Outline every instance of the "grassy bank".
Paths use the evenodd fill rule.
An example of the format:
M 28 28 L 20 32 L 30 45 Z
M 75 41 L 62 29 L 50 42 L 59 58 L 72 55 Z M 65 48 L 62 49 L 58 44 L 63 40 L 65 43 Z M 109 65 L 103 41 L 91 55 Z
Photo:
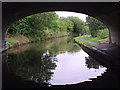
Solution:
M 23 44 L 29 42 L 30 42 L 29 38 L 26 37 L 22 35 L 12 36 L 14 35 L 8 35 L 7 37 L 7 41 L 8 47 L 19 46 L 17 45 Z
M 81 41 L 79 37 L 76 37 L 73 39 L 79 43 L 84 44 L 82 45 L 93 46 L 91 44 L 86 42 L 82 40 Z
M 81 38 L 85 38 L 83 39 L 88 40 L 92 42 L 99 43 L 104 43 L 102 42 L 106 43 L 110 41 L 109 40 L 108 37 L 103 38 L 99 37 L 91 37 L 91 35 L 83 35 L 85 36 L 81 36 Z
M 83 44 L 84 45 L 91 46 L 93 45 L 89 43 L 85 41 L 83 41 L 86 40 L 91 42 L 94 43 L 99 43 L 97 44 L 104 43 L 109 43 L 109 39 L 110 38 L 106 37 L 104 39 L 100 37 L 91 37 L 91 35 L 86 35 L 79 37 L 79 36 L 74 38 L 74 40 L 78 42 L 79 43 Z M 83 40 L 82 40 L 79 38 L 82 38 L 85 39 Z
M 41 41 L 40 37 L 36 37 L 32 36 L 34 37 L 30 36 L 18 35 L 9 35 L 11 34 L 7 35 L 7 42 L 8 48 L 12 47 L 17 46 L 31 42 L 37 41 Z M 60 35 L 62 34 L 55 35 L 50 37 L 51 36 L 43 37 L 45 38 L 41 40 L 45 40 L 50 39 L 59 38 L 63 36 L 67 36 L 70 34 L 66 33 L 64 34 Z

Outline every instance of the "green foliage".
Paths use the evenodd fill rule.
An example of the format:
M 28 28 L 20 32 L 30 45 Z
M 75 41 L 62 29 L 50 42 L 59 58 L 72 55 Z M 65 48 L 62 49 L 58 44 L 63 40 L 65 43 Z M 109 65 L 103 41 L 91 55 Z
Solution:
M 28 19 L 32 17 L 30 15 L 29 17 L 25 17 L 25 18 L 19 20 L 12 25 L 11 26 L 8 31 L 8 34 L 20 35 L 24 35 L 28 33 L 27 32 L 31 31 L 31 28 L 29 24 L 28 23 Z
M 86 23 L 89 27 L 90 31 L 92 37 L 97 37 L 97 32 L 98 34 L 99 29 L 103 29 L 107 27 L 103 24 L 103 23 L 96 19 L 92 17 L 88 16 L 86 19 Z
M 98 43 L 101 41 L 97 41 L 101 39 L 100 37 L 91 37 L 91 35 L 85 35 L 80 37 L 83 38 L 86 40 Z
M 84 33 L 85 35 L 90 33 L 89 25 L 88 27 L 87 24 L 84 28 Z
M 97 37 L 91 37 L 91 35 L 86 35 L 83 37 L 82 35 L 82 39 L 83 38 L 90 41 L 99 43 L 100 41 L 98 40 L 103 39 L 109 37 L 109 33 L 108 29 L 102 29 L 98 30 L 98 32 Z
M 65 30 L 69 31 L 67 32 L 72 32 L 73 30 L 74 25 L 72 21 L 67 18 L 62 18 L 63 21 L 65 26 Z
M 73 27 L 75 33 L 81 33 L 82 36 L 83 34 L 85 24 L 82 20 L 77 17 L 70 16 L 70 17 L 67 18 L 72 21 L 74 25 L 74 29 Z
M 49 30 L 47 29 L 52 27 L 50 26 L 54 26 L 52 28 L 54 29 L 51 29 L 55 31 L 58 27 L 59 29 L 58 20 L 57 22 L 58 17 L 56 13 L 54 12 L 47 12 L 43 13 L 37 14 L 30 16 L 26 17 L 17 21 L 17 22 L 12 25 L 11 26 L 8 31 L 8 34 L 17 35 L 24 35 L 28 37 L 33 37 L 30 39 L 33 40 L 32 38 L 34 38 L 34 40 L 39 40 L 43 40 L 45 35 L 44 31 L 47 30 Z
M 43 13 L 32 15 L 30 21 L 29 22 L 31 27 L 32 25 L 32 29 L 39 30 L 37 29 L 41 30 L 45 30 L 45 26 L 46 27 L 50 28 L 51 26 L 51 24 L 53 20 L 57 20 L 58 18 L 57 14 L 54 12 L 47 12 Z
M 81 33 L 81 35 L 86 34 L 84 35 L 91 33 L 92 37 L 96 37 L 97 36 L 103 38 L 108 36 L 108 32 L 105 30 L 101 30 L 99 29 L 104 29 L 105 27 L 105 25 L 96 19 L 93 18 L 88 16 L 87 19 L 86 25 L 85 26 L 85 22 L 82 21 L 82 20 L 77 17 L 69 16 L 71 17 L 65 18 L 58 18 L 58 15 L 54 12 L 47 12 L 43 13 L 40 13 L 25 17 L 25 18 L 19 20 L 12 25 L 11 26 L 8 31 L 8 34 L 12 34 L 13 36 L 16 35 L 22 35 L 26 36 L 31 40 L 29 41 L 34 40 L 44 40 L 44 38 L 53 37 L 64 35 L 70 34 L 73 33 Z
M 58 28 L 60 27 L 60 24 L 58 20 L 55 20 L 51 22 L 51 29 L 56 33 Z
M 97 37 L 91 37 L 91 35 L 85 35 L 80 37 L 83 38 L 86 40 L 91 41 L 97 43 L 108 42 L 107 36 L 108 38 L 109 36 L 109 34 L 108 29 L 101 29 L 101 31 L 100 29 Z M 106 38 L 106 42 L 105 40 L 101 41 L 99 40 L 104 39 Z M 101 32 L 102 32 L 102 33 L 101 34 Z
M 76 39 L 74 40 L 84 45 L 91 46 L 93 46 L 91 44 L 79 39 L 79 37 L 75 37 L 74 39 Z
M 8 38 L 7 37 L 7 42 L 8 46 L 12 45 L 12 40 Z
M 58 29 L 58 31 L 62 32 L 62 31 L 66 32 L 70 32 L 68 33 L 73 32 L 73 22 L 71 21 L 67 18 L 61 18 L 59 19 L 58 19 L 60 26 Z
M 107 38 L 109 36 L 109 32 L 108 29 L 100 29 L 98 34 L 98 38 L 99 37 L 102 39 Z
M 101 39 L 100 37 L 87 37 L 86 35 L 85 39 L 90 41 L 99 43 L 101 41 L 97 41 Z

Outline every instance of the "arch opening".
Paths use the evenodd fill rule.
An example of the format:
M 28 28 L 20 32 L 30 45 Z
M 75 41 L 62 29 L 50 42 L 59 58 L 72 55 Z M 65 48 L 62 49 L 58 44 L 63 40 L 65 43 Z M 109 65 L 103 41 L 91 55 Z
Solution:
M 3 23 L 2 41 L 3 43 L 1 51 L 5 50 L 6 48 L 6 42 L 5 38 L 6 32 L 10 25 L 14 22 L 26 16 L 32 15 L 32 14 L 45 12 L 52 11 L 69 11 L 76 12 L 80 13 L 80 12 L 94 17 L 106 24 L 110 32 L 110 43 L 113 44 L 119 45 L 119 27 L 118 21 L 119 19 L 119 12 L 118 3 L 3 3 L 2 8 L 3 6 Z M 112 18 L 112 23 L 110 19 L 110 18 Z M 47 5 L 49 7 L 44 7 Z M 22 6 L 24 7 L 21 7 Z M 7 12 L 8 11 L 10 12 Z
M 13 34 L 13 36 L 19 35 L 23 35 L 22 36 L 18 37 L 21 38 L 23 36 L 23 39 L 25 40 L 21 40 L 20 39 L 14 43 L 16 45 L 17 42 L 23 41 L 22 43 L 24 44 L 24 42 L 32 42 L 37 40 L 41 40 L 54 37 L 64 36 L 64 34 L 69 35 L 71 34 L 79 36 L 79 35 L 83 35 L 81 37 L 87 40 L 91 40 L 91 42 L 103 42 L 101 41 L 109 43 L 109 38 L 107 38 L 109 35 L 108 29 L 107 29 L 106 25 L 105 25 L 100 21 L 90 16 L 83 14 L 74 12 L 58 11 L 53 11 L 51 12 L 45 12 L 31 15 L 19 20 L 14 24 L 13 23 L 9 29 L 8 28 L 7 34 L 9 34 L 7 39 L 8 41 L 8 43 L 9 47 L 11 43 L 15 41 L 15 36 L 13 41 L 10 40 L 9 37 L 10 36 Z M 32 41 L 29 40 L 31 39 L 30 37 L 34 37 Z M 100 39 L 103 39 L 105 38 L 107 39 L 103 40 L 100 41 Z M 64 16 L 60 16 L 61 14 L 63 15 L 64 13 Z M 25 36 L 26 36 L 29 38 L 24 37 Z M 38 35 L 38 37 L 35 36 Z M 20 45 L 20 43 L 17 44 Z M 94 38 L 91 38 L 92 37 Z M 34 39 L 35 38 L 37 39 Z
M 37 48 L 30 48 L 30 45 L 28 45 L 22 48 L 13 49 L 9 51 L 9 54 L 8 65 L 12 72 L 13 74 L 14 72 L 16 76 L 19 76 L 26 79 L 23 80 L 29 80 L 33 81 L 37 83 L 46 83 L 52 85 L 58 85 L 75 84 L 80 82 L 91 81 L 92 81 L 90 77 L 96 78 L 98 76 L 98 72 L 101 77 L 102 73 L 106 72 L 106 68 L 101 65 L 101 64 L 97 62 L 86 54 L 85 52 L 75 45 L 74 45 L 73 41 L 71 44 L 71 39 L 66 39 L 62 41 L 58 40 L 51 42 L 50 42 L 47 44 L 43 42 L 39 44 L 36 46 L 32 45 Z M 34 32 L 38 32 L 44 31 L 48 33 L 51 32 L 50 34 L 55 34 L 57 33 L 61 35 L 65 33 L 65 34 L 69 34 L 69 32 L 75 33 L 78 35 L 80 33 L 86 37 L 88 33 L 89 34 L 90 34 L 89 31 L 85 33 L 86 32 L 82 31 L 80 32 L 73 29 L 76 24 L 77 20 L 78 21 L 77 25 L 77 29 L 82 30 L 84 29 L 84 27 L 80 28 L 78 28 L 79 25 L 80 27 L 86 23 L 84 22 L 78 18 L 74 17 L 62 18 L 57 18 L 57 21 L 52 18 L 53 22 L 50 22 L 51 25 L 51 23 L 56 26 L 47 26 L 45 21 L 45 25 L 44 22 L 46 16 L 43 20 L 42 24 L 44 24 L 44 27 L 39 26 L 41 27 L 35 25 L 33 28 L 35 28 L 33 32 L 32 30 L 32 36 L 34 36 Z M 21 34 L 25 36 L 27 36 L 25 35 L 31 36 L 31 30 L 29 34 L 28 31 L 32 29 L 28 29 L 27 28 L 28 32 L 23 32 L 11 30 L 17 27 L 19 29 L 17 26 L 19 26 L 21 31 L 22 28 L 21 27 L 25 25 L 20 23 L 27 23 L 23 20 L 27 19 L 29 20 L 30 16 L 20 20 L 14 24 L 9 28 L 8 33 L 11 34 L 13 33 L 13 35 L 16 34 L 18 39 L 19 34 L 21 36 Z M 51 14 L 51 12 L 44 12 L 46 13 L 37 14 L 33 15 L 33 21 L 29 21 L 31 22 L 33 22 L 37 24 L 39 21 L 38 22 L 34 22 L 34 20 L 41 18 L 39 17 L 44 17 L 44 15 L 50 16 Z M 85 74 L 87 75 L 84 79 L 83 75 L 77 75 L 81 73 L 81 71 L 80 70 L 76 71 L 78 70 L 75 71 L 75 69 L 85 69 L 85 72 L 82 74 L 87 73 L 87 69 L 91 74 Z M 64 64 L 65 63 L 69 63 L 69 65 L 63 69 L 61 68 L 64 68 L 59 65 L 61 63 L 60 62 Z M 63 24 L 57 27 L 56 23 L 58 23 Z M 71 68 L 76 74 L 70 72 L 72 71 L 68 69 Z M 12 62 L 12 59 L 14 56 L 16 60 L 13 59 L 16 62 Z M 22 65 L 24 65 L 28 66 L 23 69 L 20 68 L 24 66 Z M 74 26 L 74 22 L 70 21 L 71 19 L 76 21 Z M 56 71 L 52 70 L 56 68 L 56 64 L 57 64 L 57 68 Z M 19 38 L 23 38 L 24 40 L 27 38 L 22 37 Z M 83 59 L 80 62 L 79 58 Z M 67 76 L 67 74 L 70 74 L 70 77 Z M 56 60 L 59 60 L 59 62 L 57 63 L 54 63 L 58 61 Z M 52 14 L 55 18 L 53 11 Z M 68 23 L 69 25 L 70 26 L 66 27 Z M 45 49 L 44 51 L 44 47 L 48 49 L 47 50 Z M 61 77 L 61 75 L 65 76 L 66 77 Z M 15 52 L 18 55 L 14 55 Z M 63 57 L 61 58 L 61 60 L 59 56 Z M 41 32 L 40 35 L 38 35 L 40 38 Z M 81 65 L 79 64 L 76 63 L 81 63 Z M 37 58 L 41 58 L 41 60 L 39 59 Z M 73 25 L 73 28 L 69 28 L 72 27 Z M 56 29 L 57 31 L 53 30 Z M 64 45 L 64 46 L 62 45 L 63 43 Z M 71 58 L 71 59 L 69 58 L 70 56 Z M 20 63 L 19 64 L 19 65 L 16 64 Z M 67 72 L 67 73 L 64 72 L 68 71 Z M 60 80 L 60 81 L 58 80 L 59 78 Z M 87 27 L 89 26 L 84 26 Z M 40 28 L 41 30 L 38 29 Z M 60 30 L 61 29 L 62 27 L 62 30 Z M 56 32 L 59 31 L 61 32 Z M 62 48 L 63 50 L 60 49 Z M 68 61 L 63 61 L 66 60 Z M 92 60 L 92 65 L 91 63 Z M 35 69 L 34 71 L 32 70 Z M 53 77 L 51 76 L 54 75 Z M 29 59 L 28 57 L 29 55 Z M 75 58 L 75 62 L 74 60 Z M 31 63 L 32 61 L 32 65 Z M 100 70 L 100 74 L 99 72 Z M 27 71 L 27 75 L 26 73 Z

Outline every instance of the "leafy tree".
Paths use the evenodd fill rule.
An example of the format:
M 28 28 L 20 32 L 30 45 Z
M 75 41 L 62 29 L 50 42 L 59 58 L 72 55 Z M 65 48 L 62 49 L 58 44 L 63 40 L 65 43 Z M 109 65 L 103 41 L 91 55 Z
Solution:
M 58 28 L 60 27 L 60 24 L 58 20 L 55 20 L 51 22 L 51 29 L 56 33 Z
M 82 20 L 77 17 L 76 17 L 71 16 L 67 18 L 72 21 L 74 25 L 74 27 L 73 30 L 74 28 L 73 32 L 75 33 L 79 33 L 83 34 L 83 32 L 85 24 Z
M 103 23 L 96 19 L 92 17 L 88 16 L 86 19 L 86 23 L 89 27 L 90 31 L 92 37 L 97 37 L 97 34 L 99 29 L 103 29 L 107 27 L 103 24 Z
M 84 27 L 84 33 L 85 35 L 90 33 L 89 27 L 86 25 Z
M 24 18 L 19 20 L 10 27 L 8 31 L 8 35 L 9 34 L 19 35 L 17 34 L 21 35 L 25 35 L 29 37 L 29 36 L 33 38 L 35 38 L 35 40 L 43 40 L 44 38 L 44 30 L 48 30 L 46 29 L 51 28 L 51 24 L 55 24 L 56 23 L 51 23 L 54 21 L 58 19 L 58 17 L 56 13 L 54 12 L 44 12 L 46 13 L 41 13 L 30 16 L 28 16 Z M 55 27 L 52 28 L 55 30 Z
M 65 28 L 67 28 L 63 19 L 64 18 L 62 18 L 58 19 L 58 20 L 60 24 L 59 31 L 66 31 L 67 29 Z
M 22 19 L 19 20 L 12 25 L 11 26 L 8 31 L 8 34 L 12 34 L 17 35 L 15 34 L 19 35 L 17 34 L 24 35 L 28 32 L 31 31 L 31 28 L 28 22 L 28 21 L 31 17 L 32 16 L 27 16 L 29 17 L 26 17 Z
M 73 31 L 73 27 L 74 25 L 72 21 L 67 18 L 63 18 L 64 23 L 66 27 L 66 29 L 68 32 L 72 32 Z
M 57 20 L 58 18 L 57 14 L 54 12 L 46 12 L 44 13 L 43 13 L 32 15 L 32 17 L 29 22 L 33 29 L 38 30 L 38 29 L 41 30 L 45 30 L 46 28 L 50 28 L 51 26 L 51 24 L 53 20 Z

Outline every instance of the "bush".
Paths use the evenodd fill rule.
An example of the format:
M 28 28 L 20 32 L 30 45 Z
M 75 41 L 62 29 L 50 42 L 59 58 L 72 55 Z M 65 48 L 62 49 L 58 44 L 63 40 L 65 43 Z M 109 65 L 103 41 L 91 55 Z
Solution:
M 7 37 L 7 42 L 8 46 L 12 45 L 12 40 L 8 38 Z
M 109 36 L 109 32 L 108 29 L 100 29 L 98 34 L 98 38 L 99 37 L 102 39 L 107 38 Z

